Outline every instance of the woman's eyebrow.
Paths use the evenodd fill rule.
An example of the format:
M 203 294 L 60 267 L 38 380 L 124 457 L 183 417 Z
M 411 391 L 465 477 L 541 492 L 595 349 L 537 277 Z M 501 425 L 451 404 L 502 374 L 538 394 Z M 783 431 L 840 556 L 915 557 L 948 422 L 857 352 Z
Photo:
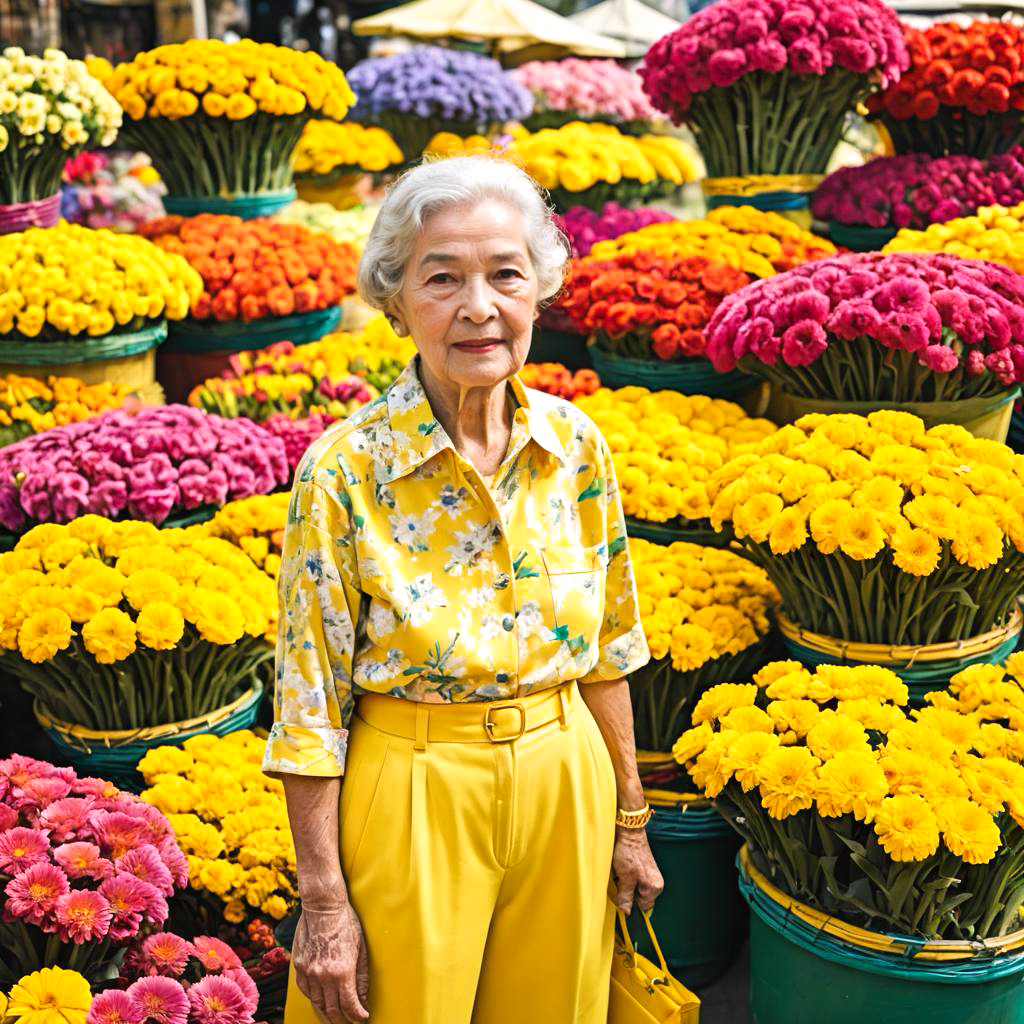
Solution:
M 420 263 L 421 267 L 430 263 L 451 264 L 459 261 L 461 257 L 450 253 L 437 252 L 425 254 Z M 491 263 L 515 262 L 526 258 L 526 254 L 517 250 L 510 250 L 490 255 L 487 261 Z

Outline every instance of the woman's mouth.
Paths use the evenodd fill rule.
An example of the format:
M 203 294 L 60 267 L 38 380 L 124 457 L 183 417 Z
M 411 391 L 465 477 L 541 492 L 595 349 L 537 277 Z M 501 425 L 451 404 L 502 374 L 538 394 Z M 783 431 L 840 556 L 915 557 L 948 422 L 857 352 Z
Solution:
M 489 338 L 485 339 L 472 340 L 455 343 L 453 347 L 469 354 L 484 354 L 497 349 L 504 342 L 500 339 Z

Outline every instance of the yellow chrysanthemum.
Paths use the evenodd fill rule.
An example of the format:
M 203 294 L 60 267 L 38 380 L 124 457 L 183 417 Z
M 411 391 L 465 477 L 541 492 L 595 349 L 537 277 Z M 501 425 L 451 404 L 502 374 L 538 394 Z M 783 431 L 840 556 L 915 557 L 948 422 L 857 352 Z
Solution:
M 202 638 L 212 643 L 223 645 L 235 644 L 245 633 L 245 618 L 237 603 L 229 596 L 213 591 L 197 589 L 192 599 L 195 612 L 195 625 Z
M 70 645 L 73 634 L 71 618 L 63 610 L 56 608 L 49 608 L 35 612 L 27 617 L 18 632 L 17 642 L 20 653 L 27 661 L 37 664 L 47 661 Z
M 1004 546 L 1004 533 L 992 520 L 962 514 L 951 548 L 952 552 L 957 561 L 976 570 L 983 570 L 995 565 L 1003 554 Z
M 157 568 L 144 568 L 131 573 L 123 589 L 124 596 L 135 611 L 141 611 L 145 606 L 158 601 L 169 602 L 174 600 L 178 590 L 178 582 L 173 576 Z
M 115 608 L 106 608 L 93 617 L 82 629 L 82 636 L 87 650 L 102 664 L 113 664 L 130 656 L 136 649 L 136 634 L 135 625 L 130 617 L 126 613 Z
M 771 817 L 782 820 L 810 807 L 813 803 L 816 786 L 816 771 L 820 763 L 807 748 L 801 746 L 783 747 L 768 754 L 761 760 L 759 770 L 759 790 L 764 808 Z
M 796 506 L 792 506 L 783 510 L 774 520 L 768 538 L 772 552 L 777 555 L 785 555 L 800 549 L 808 538 L 806 514 Z
M 884 799 L 876 814 L 874 830 L 882 847 L 893 860 L 899 862 L 921 861 L 935 853 L 938 848 L 940 839 L 938 820 L 929 803 L 920 795 L 902 794 Z
M 841 517 L 836 525 L 836 537 L 840 550 L 850 558 L 861 561 L 874 557 L 882 548 L 885 542 L 885 535 L 878 522 L 877 516 L 871 510 L 855 508 Z
M 735 708 L 751 706 L 755 703 L 759 688 L 753 684 L 736 684 L 726 683 L 711 687 L 700 698 L 692 714 L 692 721 L 694 725 L 719 719 Z
M 140 611 L 136 621 L 136 626 L 139 640 L 146 646 L 154 650 L 170 650 L 177 646 L 183 636 L 185 621 L 182 612 L 173 604 L 168 601 L 150 601 Z
M 923 577 L 931 575 L 937 568 L 941 554 L 941 545 L 935 535 L 923 529 L 902 525 L 896 529 L 890 540 L 893 562 L 902 570 L 911 575 Z
M 93 999 L 89 983 L 79 972 L 56 967 L 47 967 L 23 977 L 11 990 L 6 1009 L 7 1017 L 21 1024 L 84 1024 Z
M 815 794 L 816 807 L 823 817 L 839 817 L 849 813 L 859 821 L 870 823 L 889 791 L 886 777 L 874 755 L 869 751 L 849 750 L 837 754 L 821 767 Z
M 808 747 L 817 757 L 826 762 L 841 753 L 852 752 L 869 752 L 871 748 L 866 731 L 860 723 L 837 711 L 826 710 L 820 713 L 807 734 L 806 742 Z
M 779 738 L 769 732 L 757 731 L 741 735 L 730 745 L 722 765 L 723 772 L 732 776 L 745 792 L 750 792 L 761 783 L 760 768 L 762 760 L 779 748 Z
M 707 748 L 714 736 L 714 730 L 709 722 L 704 722 L 683 733 L 672 747 L 672 754 L 677 763 L 684 764 L 694 759 Z
M 945 846 L 954 854 L 970 864 L 985 864 L 991 861 L 998 851 L 1002 842 L 1000 830 L 991 814 L 969 799 L 961 798 L 950 798 L 942 801 L 937 808 L 936 815 Z

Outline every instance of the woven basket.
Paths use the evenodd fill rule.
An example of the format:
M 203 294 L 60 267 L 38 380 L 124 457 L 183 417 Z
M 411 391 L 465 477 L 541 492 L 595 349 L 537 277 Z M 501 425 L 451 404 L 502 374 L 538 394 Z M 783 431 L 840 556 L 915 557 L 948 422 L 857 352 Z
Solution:
M 835 245 L 855 252 L 872 252 L 881 250 L 898 233 L 898 229 L 894 227 L 875 228 L 862 225 L 850 225 L 831 220 L 828 225 L 828 233 L 831 240 Z
M 25 231 L 31 228 L 48 228 L 56 226 L 60 219 L 61 195 L 59 191 L 56 195 L 42 199 L 10 204 L 0 205 L 0 235 Z
M 612 388 L 639 386 L 653 390 L 673 390 L 686 395 L 701 395 L 731 399 L 757 388 L 762 384 L 758 379 L 737 371 L 721 374 L 717 373 L 707 359 L 677 361 L 645 360 L 622 357 L 592 345 L 590 351 L 592 363 L 603 385 Z
M 204 213 L 233 215 L 246 220 L 269 216 L 282 210 L 296 199 L 297 193 L 294 187 L 277 190 L 232 196 L 164 196 L 163 203 L 166 213 L 188 217 Z

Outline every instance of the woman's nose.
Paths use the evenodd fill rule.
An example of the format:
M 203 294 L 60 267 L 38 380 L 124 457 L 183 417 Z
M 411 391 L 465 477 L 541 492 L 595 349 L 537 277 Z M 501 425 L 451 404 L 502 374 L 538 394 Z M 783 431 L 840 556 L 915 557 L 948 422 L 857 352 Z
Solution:
M 483 323 L 497 316 L 497 310 L 494 304 L 492 290 L 486 281 L 479 279 L 471 279 L 466 282 L 463 292 L 460 316 L 474 323 Z

